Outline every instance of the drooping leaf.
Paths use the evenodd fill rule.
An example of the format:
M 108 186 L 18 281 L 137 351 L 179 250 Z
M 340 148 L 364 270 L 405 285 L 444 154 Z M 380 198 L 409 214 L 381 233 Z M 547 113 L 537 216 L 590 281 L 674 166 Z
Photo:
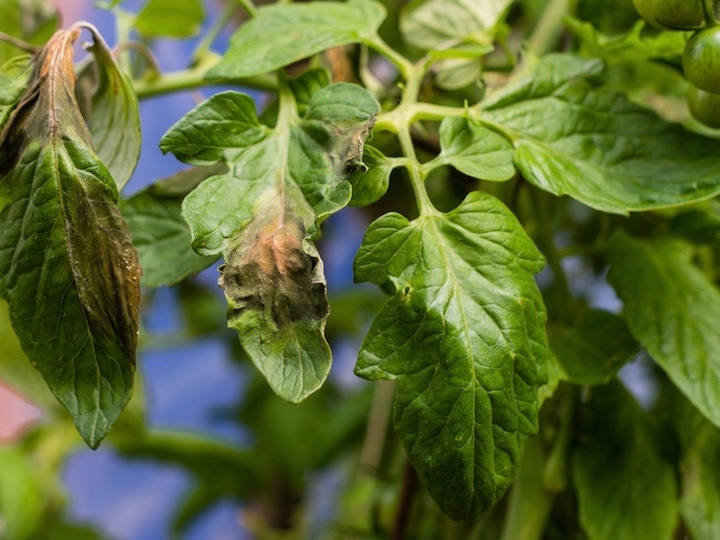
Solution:
M 94 27 L 87 25 L 93 36 L 93 43 L 87 47 L 94 57 L 94 61 L 87 64 L 79 77 L 76 92 L 80 106 L 89 128 L 96 153 L 111 174 L 120 191 L 131 178 L 139 159 L 141 147 L 141 132 L 138 102 L 129 79 L 120 69 L 109 47 Z
M 373 0 L 350 0 L 346 2 L 312 2 L 292 4 L 276 4 L 258 9 L 257 15 L 241 27 L 232 38 L 227 52 L 220 63 L 208 72 L 207 77 L 213 79 L 245 77 L 267 73 L 331 48 L 351 43 L 363 42 L 373 37 L 385 16 L 385 10 L 381 4 Z
M 190 275 L 198 273 L 212 264 L 218 257 L 198 255 L 191 247 L 191 236 L 190 231 L 181 214 L 181 204 L 188 193 L 208 177 L 224 170 L 224 165 L 201 169 L 190 169 L 158 182 L 139 192 L 121 203 L 121 210 L 128 223 L 133 243 L 138 252 L 140 264 L 143 270 L 141 284 L 150 287 L 173 285 Z
M 507 139 L 496 133 L 463 117 L 448 117 L 441 122 L 440 130 L 441 154 L 432 162 L 434 166 L 451 165 L 461 172 L 475 178 L 493 181 L 503 181 L 511 179 L 515 173 L 513 162 L 513 149 L 511 144 Z
M 137 340 L 140 271 L 127 227 L 117 207 L 117 189 L 111 176 L 93 151 L 90 137 L 75 100 L 72 46 L 80 34 L 77 28 L 70 31 L 58 31 L 36 60 L 33 81 L 18 107 L 22 113 L 15 116 L 2 150 L 13 156 L 14 163 L 5 180 L 13 201 L 0 213 L 0 293 L 9 303 L 11 321 L 23 349 L 33 364 L 41 373 L 57 398 L 70 412 L 80 433 L 89 445 L 95 448 L 119 416 L 131 395 Z
M 545 308 L 532 275 L 543 267 L 542 257 L 515 218 L 500 202 L 485 193 L 472 192 L 459 207 L 447 214 L 424 215 L 412 222 L 397 214 L 388 214 L 371 224 L 355 262 L 356 279 L 392 288 L 395 293 L 374 321 L 360 352 L 355 373 L 368 379 L 397 379 L 395 425 L 410 459 L 426 483 L 430 494 L 446 514 L 455 519 L 473 518 L 496 503 L 512 481 L 521 457 L 525 437 L 537 430 L 538 388 L 545 380 L 548 351 L 545 333 Z
M 602 63 L 594 60 L 583 60 L 567 55 L 550 55 L 543 58 L 532 75 L 522 78 L 487 101 L 482 117 L 502 126 L 513 140 L 516 166 L 529 182 L 556 195 L 566 194 L 587 205 L 602 211 L 619 214 L 681 205 L 708 198 L 720 193 L 720 163 L 714 156 L 717 141 L 686 131 L 681 126 L 664 122 L 653 112 L 629 102 L 623 96 L 594 88 L 602 71 Z
M 205 13 L 202 0 L 148 0 L 135 18 L 135 28 L 141 35 L 151 38 L 157 37 L 182 38 L 192 37 L 200 32 Z
M 295 97 L 284 93 L 275 129 L 260 125 L 250 97 L 232 92 L 218 94 L 196 108 L 170 130 L 163 139 L 161 148 L 192 164 L 228 163 L 229 173 L 207 179 L 186 198 L 183 204 L 183 215 L 190 227 L 195 252 L 208 256 L 223 253 L 226 262 L 220 282 L 226 293 L 230 326 L 238 330 L 243 347 L 277 394 L 291 402 L 299 402 L 319 387 L 326 378 L 330 365 L 330 350 L 323 334 L 328 312 L 323 264 L 311 240 L 321 220 L 348 204 L 351 188 L 345 178 L 361 161 L 364 140 L 379 109 L 377 102 L 362 88 L 344 83 L 319 87 L 307 101 L 303 117 L 297 115 Z M 220 134 L 233 134 L 225 140 Z
M 408 43 L 423 49 L 431 49 L 452 40 L 466 39 L 481 42 L 487 40 L 487 32 L 495 26 L 510 6 L 513 0 L 414 0 L 407 4 L 402 13 L 400 23 L 400 29 Z
M 615 376 L 619 369 L 639 352 L 639 345 L 632 336 L 624 320 L 618 316 L 603 311 L 591 310 L 584 313 L 573 327 L 563 328 L 551 335 L 550 345 L 564 372 L 564 378 L 576 384 L 587 385 L 606 384 Z
M 2 16 L 0 20 L 0 31 L 22 40 L 33 45 L 41 45 L 48 41 L 59 25 L 60 19 L 57 11 L 52 2 L 45 0 L 0 0 L 0 12 Z M 0 66 L 13 57 L 25 54 L 22 50 L 4 42 L 0 42 Z
M 641 241 L 620 233 L 612 236 L 607 253 L 611 268 L 608 279 L 624 303 L 624 315 L 633 334 L 686 397 L 715 425 L 720 426 L 720 334 L 717 329 L 720 318 L 720 291 L 692 264 L 690 248 L 680 241 L 664 238 L 653 241 Z
M 671 540 L 677 517 L 677 490 L 674 467 L 657 446 L 645 414 L 624 388 L 617 383 L 593 389 L 591 402 L 584 416 L 585 422 L 580 437 L 582 444 L 575 450 L 573 458 L 573 476 L 578 499 L 580 523 L 591 540 L 634 540 L 638 537 Z

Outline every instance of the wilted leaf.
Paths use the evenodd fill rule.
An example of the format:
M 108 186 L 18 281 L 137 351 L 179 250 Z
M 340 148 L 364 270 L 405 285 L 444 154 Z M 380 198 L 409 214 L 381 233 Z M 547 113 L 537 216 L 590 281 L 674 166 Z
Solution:
M 87 64 L 80 75 L 77 88 L 84 90 L 77 93 L 82 112 L 88 124 L 96 153 L 111 174 L 120 190 L 125 186 L 135 169 L 139 158 L 141 147 L 141 133 L 138 103 L 129 78 L 121 71 L 111 51 L 101 36 L 94 27 L 87 25 L 93 36 L 93 44 L 87 47 L 93 55 L 94 61 Z
M 11 121 L 1 150 L 12 157 L 12 168 L 5 179 L 13 201 L 0 213 L 0 293 L 9 301 L 11 321 L 24 351 L 43 376 L 58 399 L 70 412 L 82 436 L 91 447 L 95 448 L 119 416 L 131 394 L 136 350 L 140 271 L 127 227 L 117 207 L 117 188 L 108 171 L 93 152 L 90 136 L 75 101 L 72 45 L 79 35 L 78 28 L 68 31 L 58 31 L 36 60 L 32 83 L 21 100 Z

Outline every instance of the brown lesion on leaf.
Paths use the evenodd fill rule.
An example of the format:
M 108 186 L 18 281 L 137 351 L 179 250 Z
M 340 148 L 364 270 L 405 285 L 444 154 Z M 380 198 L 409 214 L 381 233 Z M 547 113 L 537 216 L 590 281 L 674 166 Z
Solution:
M 229 315 L 230 320 L 248 311 L 256 311 L 280 330 L 299 320 L 322 320 L 327 317 L 329 310 L 322 262 L 315 248 L 306 238 L 307 234 L 301 221 L 287 213 L 282 220 L 278 217 L 263 221 L 261 215 L 248 225 L 243 234 L 232 243 L 226 257 L 226 263 L 221 269 L 219 284 L 228 297 Z

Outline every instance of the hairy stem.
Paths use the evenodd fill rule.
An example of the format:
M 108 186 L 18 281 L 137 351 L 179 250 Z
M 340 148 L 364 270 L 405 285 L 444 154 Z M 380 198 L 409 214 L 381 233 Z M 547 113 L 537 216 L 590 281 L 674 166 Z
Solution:
M 537 24 L 534 31 L 529 40 L 529 49 L 539 56 L 541 56 L 555 49 L 563 30 L 563 18 L 568 14 L 570 5 L 570 0 L 551 0 Z

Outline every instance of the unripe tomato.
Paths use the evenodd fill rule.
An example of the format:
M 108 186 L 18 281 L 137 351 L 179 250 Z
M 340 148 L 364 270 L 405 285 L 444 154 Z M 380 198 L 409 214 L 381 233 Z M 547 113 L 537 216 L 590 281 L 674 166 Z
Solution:
M 711 128 L 720 129 L 720 94 L 711 93 L 698 89 L 691 84 L 688 91 L 687 98 L 688 106 L 691 113 L 694 118 L 703 124 Z
M 688 81 L 699 89 L 716 94 L 720 93 L 720 27 L 716 26 L 705 29 L 694 34 L 687 43 L 683 56 L 683 68 Z
M 705 23 L 704 13 L 702 6 L 702 0 L 633 0 L 637 12 L 648 22 L 654 26 L 661 29 L 680 30 L 688 30 L 699 29 L 703 27 Z

